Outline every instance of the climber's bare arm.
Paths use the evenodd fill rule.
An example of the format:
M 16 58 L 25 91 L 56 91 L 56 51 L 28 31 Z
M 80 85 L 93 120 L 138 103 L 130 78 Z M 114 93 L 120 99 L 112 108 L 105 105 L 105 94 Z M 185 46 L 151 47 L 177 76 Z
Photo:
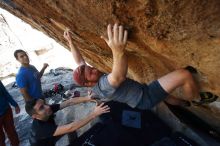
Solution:
M 94 101 L 91 97 L 92 96 L 87 96 L 85 97 L 73 97 L 68 100 L 65 101 L 60 104 L 60 109 L 66 108 L 66 107 L 81 103 L 85 102 Z
M 69 45 L 69 46 L 71 49 L 72 55 L 75 61 L 78 66 L 86 64 L 85 61 L 82 56 L 79 50 L 76 45 L 74 45 L 72 40 L 71 33 L 69 29 L 66 29 L 64 32 L 64 38 L 68 41 Z
M 127 62 L 127 58 L 125 53 L 125 49 L 127 42 L 127 34 L 128 36 L 127 30 L 124 30 L 123 26 L 116 24 L 113 27 L 109 24 L 107 28 L 107 30 L 108 38 L 102 36 L 102 37 L 111 49 L 113 54 L 113 64 L 112 71 L 108 76 L 108 80 L 111 86 L 112 85 L 113 87 L 117 87 L 126 79 L 127 69 L 128 67 Z
M 26 87 L 23 88 L 20 88 L 20 91 L 22 95 L 23 96 L 25 101 L 28 101 L 34 98 L 29 95 Z

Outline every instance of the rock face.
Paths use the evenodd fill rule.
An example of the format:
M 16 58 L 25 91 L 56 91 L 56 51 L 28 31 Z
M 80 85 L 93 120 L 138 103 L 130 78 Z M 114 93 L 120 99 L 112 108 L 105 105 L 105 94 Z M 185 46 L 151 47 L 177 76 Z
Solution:
M 129 42 L 126 51 L 129 63 L 129 71 L 128 76 L 142 83 L 151 81 L 175 69 L 190 65 L 196 68 L 199 72 L 199 76 L 198 81 L 202 91 L 209 91 L 216 95 L 220 96 L 220 80 L 218 80 L 218 74 L 220 71 L 220 16 L 220 0 L 110 0 L 106 1 L 94 0 L 76 0 L 72 1 L 68 0 L 1 0 L 0 6 L 5 9 L 24 20 L 35 28 L 45 33 L 67 47 L 67 44 L 63 37 L 63 32 L 65 27 L 69 27 L 72 31 L 74 42 L 80 49 L 87 62 L 96 67 L 102 71 L 107 72 L 111 71 L 112 61 L 111 51 L 107 46 L 104 41 L 100 39 L 100 35 L 105 35 L 107 23 L 121 22 L 129 31 Z M 199 107 L 192 107 L 188 109 L 207 122 L 220 132 L 220 102 L 217 101 L 212 104 Z M 185 96 L 178 92 L 177 95 Z

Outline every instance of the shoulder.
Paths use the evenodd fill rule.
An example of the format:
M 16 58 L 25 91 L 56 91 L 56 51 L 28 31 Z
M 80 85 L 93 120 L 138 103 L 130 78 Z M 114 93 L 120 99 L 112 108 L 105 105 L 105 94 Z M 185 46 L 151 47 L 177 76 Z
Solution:
M 50 107 L 53 113 L 56 113 L 59 109 L 60 111 L 60 104 L 52 104 L 54 105 L 50 105 Z
M 92 90 L 96 95 L 106 98 L 111 96 L 116 90 L 116 88 L 112 87 L 108 81 L 107 77 L 109 76 L 107 75 L 103 75 L 99 80 L 97 84 L 92 88 Z
M 30 68 L 35 68 L 36 70 L 36 67 L 35 66 L 30 64 Z
M 29 67 L 23 67 L 21 66 L 18 71 L 17 75 L 16 76 L 27 74 L 27 73 L 29 69 Z
M 31 126 L 32 130 L 40 132 L 38 131 L 44 131 L 48 128 L 52 126 L 55 126 L 56 125 L 55 122 L 51 122 L 51 119 L 53 121 L 54 116 L 52 116 L 47 120 L 49 121 L 43 121 L 35 119 L 34 119 L 32 123 L 32 128 Z
M 16 75 L 16 79 L 27 77 L 25 76 L 28 74 L 27 69 L 26 69 L 23 67 L 21 67 Z
M 100 77 L 98 82 L 104 82 L 108 81 L 107 78 L 108 74 L 105 74 Z
M 103 74 L 105 75 L 102 75 L 99 79 L 97 83 L 93 88 L 102 87 L 100 86 L 106 85 L 104 86 L 109 85 L 107 77 L 107 74 Z
M 20 74 L 25 71 L 25 68 L 21 66 L 19 69 L 17 74 Z
M 112 87 L 109 82 L 108 79 L 108 74 L 105 74 L 101 76 L 98 82 L 99 84 L 99 86 L 108 86 Z
M 33 119 L 32 126 L 31 124 L 31 129 L 34 131 L 39 130 L 37 129 L 41 128 L 41 124 L 39 120 Z
M 27 73 L 25 70 L 19 70 L 19 71 L 16 75 L 16 79 L 18 79 L 26 77 Z
M 27 68 L 37 70 L 35 66 L 30 64 L 31 65 Z
M 57 126 L 54 121 L 53 118 L 54 117 L 49 117 L 51 118 L 47 121 L 42 121 L 34 119 L 31 127 L 31 131 L 34 133 L 35 137 L 40 138 L 44 138 L 53 137 L 53 134 L 57 128 Z

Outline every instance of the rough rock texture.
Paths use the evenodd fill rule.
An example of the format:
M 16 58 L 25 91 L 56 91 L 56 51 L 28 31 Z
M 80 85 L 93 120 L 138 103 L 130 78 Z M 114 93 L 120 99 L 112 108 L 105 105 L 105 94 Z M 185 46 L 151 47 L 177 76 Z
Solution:
M 198 79 L 202 91 L 209 91 L 220 96 L 220 80 L 218 80 L 218 74 L 220 71 L 220 37 L 220 0 L 104 0 L 51 0 L 1 0 L 0 6 L 14 14 L 41 31 L 42 31 L 65 46 L 68 46 L 63 37 L 63 32 L 66 26 L 72 30 L 75 43 L 80 49 L 87 62 L 105 72 L 110 72 L 112 64 L 112 58 L 111 51 L 99 36 L 105 34 L 105 30 L 108 23 L 121 22 L 119 23 L 124 24 L 129 31 L 129 43 L 126 51 L 129 62 L 129 76 L 132 78 L 141 82 L 149 82 L 175 69 L 189 65 L 193 66 L 198 70 L 200 75 Z M 220 103 L 218 101 L 210 105 L 198 107 L 193 107 L 189 109 L 210 124 L 220 132 Z

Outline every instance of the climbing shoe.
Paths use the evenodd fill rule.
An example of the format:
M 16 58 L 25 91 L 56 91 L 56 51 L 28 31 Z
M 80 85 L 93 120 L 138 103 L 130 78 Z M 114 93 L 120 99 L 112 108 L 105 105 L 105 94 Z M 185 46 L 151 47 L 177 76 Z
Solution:
M 200 97 L 201 97 L 200 101 L 193 101 L 191 102 L 195 105 L 199 105 L 208 104 L 213 102 L 217 100 L 218 98 L 218 96 L 213 94 L 210 92 L 200 92 Z

